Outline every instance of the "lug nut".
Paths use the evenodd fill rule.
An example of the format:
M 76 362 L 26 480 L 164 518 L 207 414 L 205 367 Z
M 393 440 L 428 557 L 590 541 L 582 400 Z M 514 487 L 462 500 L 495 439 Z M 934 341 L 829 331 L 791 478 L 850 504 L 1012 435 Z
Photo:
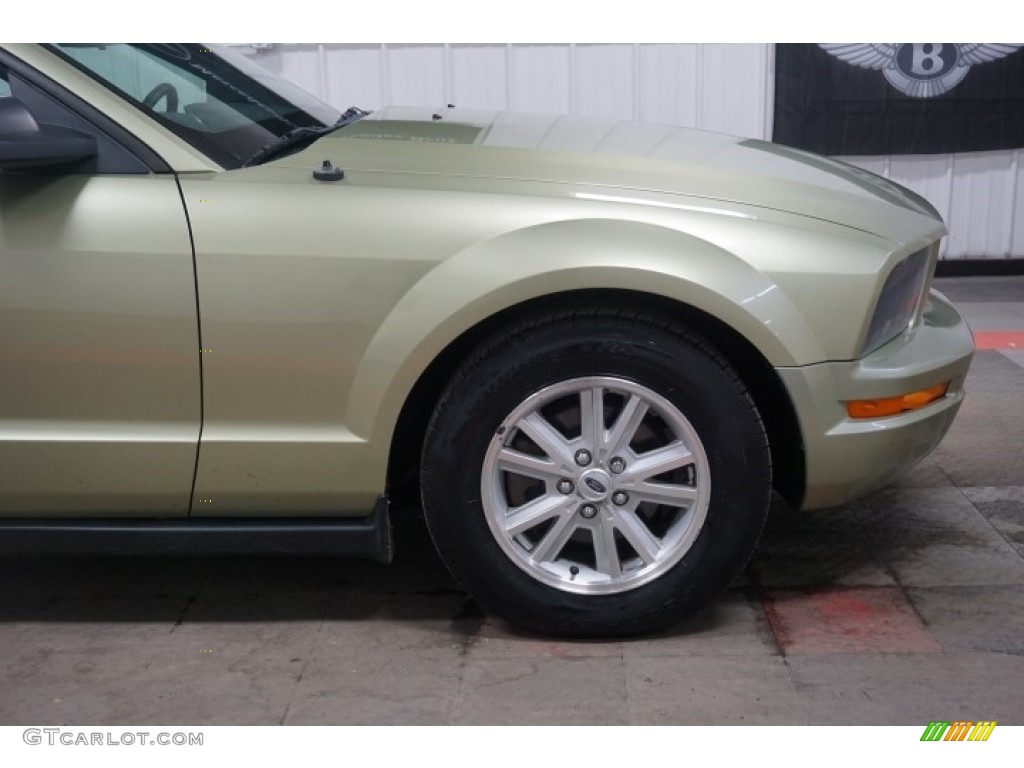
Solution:
M 592 459 L 591 453 L 585 449 L 580 449 L 575 453 L 574 458 L 576 462 L 579 466 L 586 466 L 590 464 Z
M 564 478 L 558 481 L 557 485 L 557 489 L 563 494 L 569 495 L 574 489 L 574 485 L 572 481 L 568 479 Z
M 628 503 L 629 497 L 627 493 L 623 491 L 616 491 L 612 496 L 612 500 L 614 504 L 618 506 L 622 506 Z
M 618 474 L 624 471 L 626 467 L 626 462 L 621 457 L 615 456 L 609 462 L 609 468 L 612 473 Z
M 596 515 L 597 511 L 596 507 L 592 504 L 583 504 L 579 509 L 581 516 L 587 519 L 593 518 Z

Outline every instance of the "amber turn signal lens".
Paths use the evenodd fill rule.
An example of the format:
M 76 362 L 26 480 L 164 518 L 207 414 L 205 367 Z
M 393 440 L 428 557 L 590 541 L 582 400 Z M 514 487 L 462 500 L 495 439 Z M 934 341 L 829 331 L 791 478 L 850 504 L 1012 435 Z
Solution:
M 894 397 L 867 400 L 849 401 L 845 404 L 850 418 L 862 419 L 889 416 L 917 409 L 935 401 L 945 395 L 951 382 L 947 381 L 929 388 Z

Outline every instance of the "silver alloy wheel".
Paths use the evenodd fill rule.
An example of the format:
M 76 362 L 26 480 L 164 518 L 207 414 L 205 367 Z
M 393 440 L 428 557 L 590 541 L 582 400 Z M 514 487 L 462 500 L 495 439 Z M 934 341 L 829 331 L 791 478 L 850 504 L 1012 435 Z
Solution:
M 550 586 L 577 594 L 610 594 L 632 590 L 659 577 L 679 562 L 695 541 L 705 521 L 710 495 L 710 475 L 706 453 L 696 431 L 675 405 L 645 386 L 617 377 L 574 378 L 545 388 L 528 397 L 504 419 L 484 458 L 481 482 L 482 504 L 490 530 L 506 555 L 530 576 Z M 571 482 L 573 490 L 565 494 L 566 480 Z

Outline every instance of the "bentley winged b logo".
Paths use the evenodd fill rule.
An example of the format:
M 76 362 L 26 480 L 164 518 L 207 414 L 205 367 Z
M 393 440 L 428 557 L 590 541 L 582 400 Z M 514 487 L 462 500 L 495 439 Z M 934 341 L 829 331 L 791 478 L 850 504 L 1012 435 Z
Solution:
M 890 44 L 856 43 L 852 44 L 818 44 L 829 54 L 849 64 L 871 70 L 881 70 L 887 81 L 899 91 L 916 98 L 930 98 L 943 94 L 956 86 L 965 76 L 972 66 L 982 64 L 1005 57 L 1020 48 L 1020 44 L 947 43 L 904 43 Z

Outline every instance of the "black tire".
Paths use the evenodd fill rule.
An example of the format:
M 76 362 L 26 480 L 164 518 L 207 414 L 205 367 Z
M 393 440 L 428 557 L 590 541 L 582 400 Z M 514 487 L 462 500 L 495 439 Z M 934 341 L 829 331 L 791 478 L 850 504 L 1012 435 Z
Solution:
M 662 630 L 707 604 L 738 574 L 754 550 L 767 515 L 771 481 L 770 453 L 762 420 L 740 377 L 718 352 L 698 334 L 643 312 L 569 308 L 531 317 L 493 336 L 466 360 L 448 384 L 428 426 L 423 449 L 421 481 L 422 499 L 428 528 L 440 554 L 456 579 L 489 611 L 528 631 L 575 637 L 622 636 Z M 517 407 L 546 388 L 571 385 L 590 377 L 607 377 L 634 384 L 685 416 L 706 456 L 705 470 L 692 470 L 694 489 L 706 488 L 702 524 L 690 526 L 692 541 L 673 564 L 652 563 L 648 569 L 663 568 L 655 577 L 626 588 L 614 586 L 627 576 L 609 577 L 608 584 L 622 591 L 594 594 L 572 592 L 577 574 L 563 578 L 568 555 L 544 566 L 559 569 L 559 577 L 529 565 L 527 548 L 538 546 L 528 538 L 505 540 L 492 531 L 485 509 L 482 476 L 491 442 L 508 439 L 501 425 Z M 617 561 L 632 563 L 630 573 L 642 573 L 647 561 L 615 531 L 611 539 Z M 578 527 L 574 547 L 598 546 L 599 533 Z M 590 490 L 577 486 L 577 493 L 598 493 L 610 471 L 585 480 Z M 658 508 L 656 514 L 666 513 L 682 527 L 685 510 Z M 598 504 L 602 517 L 612 497 L 602 497 Z M 601 420 L 618 418 L 604 415 L 605 399 L 601 399 Z M 647 430 L 661 429 L 658 416 Z M 502 480 L 501 494 L 512 494 Z M 554 498 L 548 483 L 544 498 Z M 618 397 L 608 389 L 607 402 Z M 514 557 L 518 545 L 526 554 Z M 710 482 L 697 477 L 704 471 Z

